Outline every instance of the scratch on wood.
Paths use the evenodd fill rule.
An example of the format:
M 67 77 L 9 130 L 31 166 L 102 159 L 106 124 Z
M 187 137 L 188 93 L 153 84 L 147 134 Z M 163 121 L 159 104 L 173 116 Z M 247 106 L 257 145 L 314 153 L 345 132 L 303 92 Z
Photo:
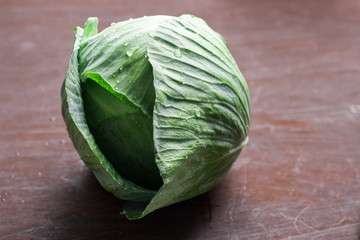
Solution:
M 245 164 L 244 169 L 244 177 L 243 190 L 245 191 L 247 187 L 247 167 Z
M 300 232 L 297 222 L 301 223 L 306 227 L 312 230 L 316 230 L 316 229 L 310 226 L 302 220 L 298 218 L 311 206 L 309 205 L 306 206 L 306 207 L 302 209 L 298 215 L 294 218 L 286 215 L 280 210 L 279 209 L 279 214 L 284 217 L 290 220 L 293 220 L 293 225 L 297 232 L 300 233 Z
M 301 172 L 300 166 L 302 165 L 302 160 L 299 156 L 297 159 L 296 157 L 296 160 L 294 168 L 291 170 L 296 174 L 300 174 Z
M 359 223 L 354 223 L 350 224 L 347 224 L 347 225 L 331 227 L 324 229 L 320 230 L 316 230 L 312 232 L 298 235 L 290 238 L 287 238 L 293 240 L 310 239 L 312 240 L 319 239 L 320 237 L 324 237 L 324 235 L 334 233 L 345 232 L 343 231 L 348 230 L 353 231 L 351 230 L 355 229 L 359 228 Z M 357 239 L 354 235 L 354 240 Z

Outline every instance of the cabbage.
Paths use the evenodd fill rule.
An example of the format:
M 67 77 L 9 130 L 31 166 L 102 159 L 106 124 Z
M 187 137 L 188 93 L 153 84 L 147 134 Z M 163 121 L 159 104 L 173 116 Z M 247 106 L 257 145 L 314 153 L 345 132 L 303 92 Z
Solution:
M 121 199 L 126 200 L 123 212 L 128 219 L 138 219 L 162 207 L 194 197 L 213 188 L 228 171 L 243 147 L 247 144 L 250 115 L 250 100 L 248 87 L 233 58 L 226 47 L 224 39 L 210 28 L 203 20 L 190 15 L 184 15 L 179 17 L 163 16 L 155 16 L 132 19 L 114 24 L 99 33 L 97 32 L 98 18 L 88 18 L 83 29 L 79 27 L 75 28 L 75 39 L 68 70 L 61 90 L 62 102 L 62 113 L 71 139 L 85 165 L 90 168 L 104 189 Z

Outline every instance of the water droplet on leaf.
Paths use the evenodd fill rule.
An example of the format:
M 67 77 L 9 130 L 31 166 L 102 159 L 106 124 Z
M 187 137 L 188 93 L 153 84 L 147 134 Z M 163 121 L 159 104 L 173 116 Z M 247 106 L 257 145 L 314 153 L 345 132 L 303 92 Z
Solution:
M 180 49 L 176 49 L 174 53 L 174 56 L 178 58 L 181 58 L 182 57 L 182 53 Z
M 185 80 L 182 73 L 180 75 L 180 80 L 182 84 L 185 84 L 185 81 L 183 80 Z
M 196 117 L 200 117 L 201 115 L 200 110 L 199 109 L 195 109 L 194 112 Z
M 130 57 L 134 54 L 134 51 L 135 53 L 138 49 L 138 47 L 133 47 L 135 48 L 131 48 L 126 51 L 127 56 Z

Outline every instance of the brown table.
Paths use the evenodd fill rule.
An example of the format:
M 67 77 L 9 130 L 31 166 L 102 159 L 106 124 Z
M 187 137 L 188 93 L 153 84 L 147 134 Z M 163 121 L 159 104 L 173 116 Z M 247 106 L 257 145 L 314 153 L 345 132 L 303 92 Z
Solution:
M 161 0 L 153 1 L 89 1 L 1 0 L 0 5 L 0 197 L 0 239 L 234 239 L 355 239 L 360 228 L 360 2 L 355 0 L 280 1 L 252 0 L 196 1 L 192 0 L 172 1 Z M 104 191 L 81 161 L 68 136 L 60 113 L 60 89 L 67 67 L 72 47 L 74 26 L 83 25 L 88 16 L 99 16 L 101 30 L 113 22 L 141 16 L 159 14 L 177 15 L 191 13 L 205 19 L 211 27 L 224 36 L 232 53 L 248 82 L 252 97 L 252 114 L 250 142 L 225 178 L 215 189 L 194 199 L 162 209 L 138 221 L 129 221 L 120 214 L 123 202 Z

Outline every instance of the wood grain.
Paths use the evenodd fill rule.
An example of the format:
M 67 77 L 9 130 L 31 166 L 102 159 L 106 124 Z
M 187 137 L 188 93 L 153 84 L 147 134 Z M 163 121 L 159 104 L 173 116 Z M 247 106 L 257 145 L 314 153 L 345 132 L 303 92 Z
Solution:
M 17 239 L 274 239 L 357 239 L 360 227 L 360 2 L 355 0 L 277 1 L 255 0 L 195 1 L 191 0 L 173 1 L 158 0 L 150 1 L 89 1 L 1 0 L 0 6 L 0 240 Z M 224 180 L 212 191 L 191 200 L 162 209 L 138 221 L 128 221 L 120 214 L 123 202 L 104 191 L 80 160 L 69 139 L 61 116 L 60 105 L 60 87 L 66 72 L 72 46 L 74 26 L 82 26 L 88 16 L 97 16 L 100 20 L 100 29 L 120 20 L 156 14 L 180 15 L 189 12 L 205 19 L 210 26 L 224 36 L 232 53 L 249 84 L 252 98 L 252 113 L 250 141 Z

